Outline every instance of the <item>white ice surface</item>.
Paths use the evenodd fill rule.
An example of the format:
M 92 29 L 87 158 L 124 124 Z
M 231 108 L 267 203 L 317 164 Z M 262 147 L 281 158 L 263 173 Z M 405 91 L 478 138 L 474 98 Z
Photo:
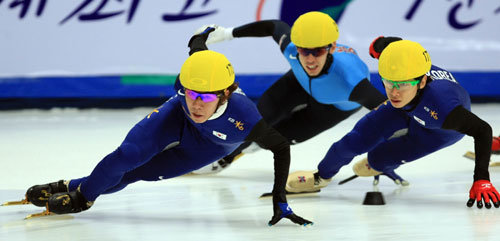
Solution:
M 352 175 L 351 165 L 344 167 L 329 186 L 316 195 L 299 198 L 289 198 L 289 202 L 295 213 L 313 221 L 313 227 L 303 228 L 285 220 L 272 227 L 266 225 L 272 214 L 271 199 L 257 199 L 260 194 L 271 190 L 273 179 L 272 154 L 266 150 L 244 155 L 227 170 L 213 176 L 188 176 L 157 182 L 138 182 L 115 194 L 101 196 L 90 210 L 82 213 L 23 220 L 26 215 L 44 210 L 30 205 L 0 207 L 0 240 L 238 240 L 492 240 L 500 240 L 500 210 L 469 208 L 465 206 L 472 181 L 474 162 L 462 157 L 463 152 L 473 149 L 473 139 L 465 136 L 459 143 L 399 168 L 397 172 L 412 184 L 402 189 L 383 176 L 378 188 L 383 193 L 387 204 L 382 206 L 362 206 L 365 193 L 373 190 L 372 178 L 359 178 L 343 185 L 337 185 L 338 181 Z M 116 148 L 132 126 L 150 112 L 153 108 L 140 108 L 131 110 L 81 110 L 69 109 L 10 111 L 0 112 L 0 202 L 22 199 L 27 188 L 33 185 L 88 175 L 95 165 L 108 153 Z M 293 146 L 291 170 L 313 170 L 333 142 L 341 138 L 367 110 L 362 110 L 337 126 L 306 142 Z M 500 119 L 499 104 L 475 104 L 472 111 L 492 125 L 495 135 L 499 134 Z M 500 167 L 490 167 L 491 182 L 500 189 Z M 500 161 L 500 156 L 493 156 L 492 161 Z M 355 161 L 365 156 L 357 156 Z

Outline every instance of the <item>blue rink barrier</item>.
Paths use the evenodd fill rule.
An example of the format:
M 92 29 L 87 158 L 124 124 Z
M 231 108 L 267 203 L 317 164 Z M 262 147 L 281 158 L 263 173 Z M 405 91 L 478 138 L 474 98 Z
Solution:
M 126 103 L 126 99 L 165 99 L 175 94 L 173 86 L 176 75 L 137 75 L 135 76 L 101 76 L 67 77 L 0 78 L 0 104 L 30 100 L 42 101 L 57 100 L 56 106 L 66 100 L 114 100 Z M 473 100 L 500 101 L 500 72 L 453 72 L 455 78 L 469 93 Z M 281 74 L 264 74 L 262 75 L 237 75 L 236 80 L 247 96 L 255 100 L 259 98 L 265 90 L 281 77 Z M 378 90 L 385 92 L 377 73 L 371 73 L 371 81 Z
M 0 78 L 0 98 L 106 98 L 118 98 L 122 99 L 131 98 L 160 98 L 173 96 L 175 92 L 173 88 L 176 76 L 172 75 L 163 75 L 161 76 L 99 76 L 77 77 L 41 77 L 29 78 L 25 77 L 19 78 Z M 257 98 L 281 76 L 277 75 L 241 75 L 237 76 L 236 80 L 248 96 L 252 98 Z

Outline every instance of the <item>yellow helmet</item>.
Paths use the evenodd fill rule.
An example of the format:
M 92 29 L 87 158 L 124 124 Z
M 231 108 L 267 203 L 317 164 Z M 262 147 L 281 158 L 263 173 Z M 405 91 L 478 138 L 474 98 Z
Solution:
M 208 50 L 204 50 L 193 53 L 182 65 L 179 78 L 182 86 L 188 89 L 201 92 L 213 92 L 223 90 L 233 84 L 235 77 L 232 65 L 224 55 L 214 51 Z
M 379 58 L 378 69 L 380 76 L 385 79 L 396 81 L 403 81 L 416 78 L 425 74 L 430 70 L 432 64 L 428 53 L 419 43 L 408 40 L 401 40 L 390 43 L 382 52 Z
M 297 18 L 293 25 L 291 29 L 291 40 L 296 46 L 304 48 L 314 48 L 326 46 L 332 43 L 338 39 L 339 33 L 338 28 L 336 23 L 330 16 L 326 14 L 321 12 L 314 11 L 303 14 Z

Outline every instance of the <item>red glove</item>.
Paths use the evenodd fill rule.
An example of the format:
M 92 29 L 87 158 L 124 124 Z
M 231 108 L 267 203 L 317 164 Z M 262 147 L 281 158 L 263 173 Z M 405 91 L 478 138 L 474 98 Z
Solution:
M 500 207 L 500 195 L 493 185 L 487 180 L 478 180 L 473 183 L 473 185 L 470 190 L 469 195 L 470 200 L 466 203 L 468 207 L 472 207 L 475 201 L 477 201 L 477 208 L 483 208 L 482 199 L 484 199 L 486 208 L 491 208 L 490 199 L 491 198 L 495 207 L 496 208 Z
M 380 36 L 378 37 L 371 42 L 369 49 L 369 53 L 372 58 L 379 59 L 379 57 L 381 53 L 381 51 L 379 52 L 376 51 L 374 47 L 376 41 L 384 37 L 382 36 Z
M 376 59 L 379 59 L 379 57 L 383 50 L 392 42 L 402 40 L 401 38 L 397 37 L 388 37 L 380 36 L 378 37 L 372 41 L 371 45 L 370 43 L 369 52 L 370 56 Z
M 492 153 L 495 154 L 500 154 L 500 136 L 498 137 L 493 137 L 492 144 Z

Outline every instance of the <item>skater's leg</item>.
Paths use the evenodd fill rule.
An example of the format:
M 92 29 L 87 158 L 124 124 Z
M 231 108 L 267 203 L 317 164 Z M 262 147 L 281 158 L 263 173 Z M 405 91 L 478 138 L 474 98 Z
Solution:
M 319 176 L 324 179 L 328 179 L 334 176 L 344 166 L 350 163 L 354 157 L 370 151 L 386 139 L 389 139 L 397 132 L 408 128 L 408 117 L 404 113 L 397 111 L 393 111 L 393 107 L 387 105 L 383 105 L 378 110 L 372 111 L 359 120 L 351 131 L 345 135 L 338 141 L 332 144 L 329 150 L 318 166 Z
M 82 182 L 88 178 L 86 177 L 81 177 L 83 178 L 74 179 L 70 180 L 69 183 L 68 187 L 69 191 L 73 191 L 77 189 Z
M 390 139 L 382 143 L 368 153 L 368 162 L 369 166 L 376 170 L 384 173 L 395 174 L 394 170 L 403 164 L 411 162 L 421 158 L 436 151 L 451 145 L 459 141 L 464 135 L 456 132 L 444 130 L 431 130 L 420 127 L 419 125 L 412 122 L 406 135 Z M 402 180 L 400 176 L 394 175 L 397 177 Z
M 349 111 L 343 111 L 331 105 L 322 104 L 311 99 L 306 107 L 293 113 L 290 117 L 281 121 L 275 125 L 275 129 L 281 134 L 288 139 L 291 144 L 301 143 L 321 133 L 322 132 L 331 128 L 347 118 L 359 110 L 359 108 Z
M 174 177 L 180 176 L 189 172 L 194 168 L 190 163 L 196 163 L 196 160 L 189 160 L 191 161 L 184 160 L 176 155 L 174 151 L 168 150 L 153 157 L 150 161 L 143 165 L 131 171 L 126 173 L 121 179 L 119 183 L 103 192 L 103 194 L 108 194 L 120 191 L 130 184 L 139 181 L 157 181 Z
M 291 70 L 290 70 L 273 84 L 270 88 L 265 91 L 258 101 L 257 107 L 263 118 L 269 125 L 274 126 L 282 120 L 287 118 L 292 114 L 293 110 L 301 107 L 307 105 L 308 101 L 311 97 L 309 95 L 300 85 Z

